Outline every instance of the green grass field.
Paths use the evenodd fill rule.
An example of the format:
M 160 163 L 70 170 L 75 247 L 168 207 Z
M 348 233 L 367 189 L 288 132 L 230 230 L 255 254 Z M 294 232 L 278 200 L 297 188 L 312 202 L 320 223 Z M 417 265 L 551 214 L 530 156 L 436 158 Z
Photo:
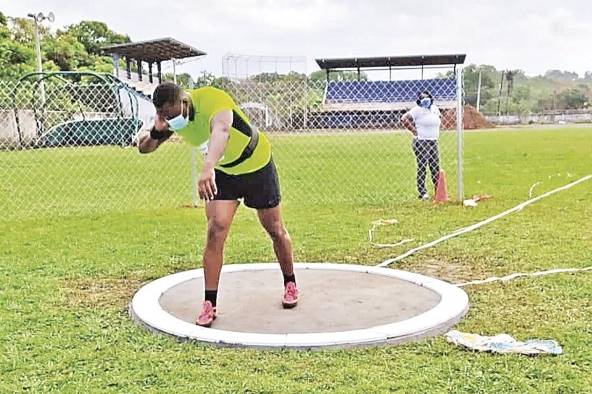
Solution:
M 592 391 L 592 273 L 564 274 L 466 288 L 472 307 L 456 329 L 487 335 L 505 332 L 519 339 L 548 338 L 559 340 L 565 353 L 552 358 L 474 353 L 454 347 L 440 337 L 409 344 L 362 349 L 302 352 L 229 349 L 177 342 L 169 337 L 154 335 L 133 324 L 126 312 L 133 293 L 145 282 L 178 271 L 199 267 L 204 235 L 203 211 L 181 207 L 191 196 L 169 194 L 173 188 L 150 177 L 142 191 L 168 199 L 171 204 L 140 205 L 141 199 L 119 188 L 117 180 L 92 172 L 102 195 L 121 196 L 115 203 L 103 202 L 103 210 L 92 210 L 98 192 L 90 186 L 76 191 L 77 178 L 68 178 L 47 163 L 58 155 L 65 166 L 79 168 L 74 154 L 64 150 L 10 158 L 11 152 L 0 153 L 0 165 L 11 167 L 11 182 L 0 184 L 0 198 L 6 213 L 0 224 L 0 392 L 28 391 L 39 392 L 267 392 L 494 392 L 579 393 Z M 327 261 L 374 265 L 418 245 L 509 208 L 527 199 L 531 184 L 542 181 L 533 191 L 537 195 L 592 173 L 592 127 L 533 129 L 465 133 L 465 194 L 488 193 L 495 197 L 472 209 L 453 204 L 438 206 L 407 199 L 372 199 L 371 193 L 352 193 L 343 182 L 331 182 L 316 191 L 304 174 L 308 162 L 289 152 L 294 140 L 276 139 L 276 156 L 285 193 L 284 217 L 294 242 L 296 261 Z M 456 282 L 520 272 L 592 265 L 592 180 L 547 198 L 476 231 L 451 240 L 402 261 L 396 267 Z M 226 264 L 274 260 L 273 251 L 253 212 L 240 208 L 226 246 Z M 331 140 L 313 136 L 317 150 L 305 153 L 318 156 L 319 168 L 331 168 L 326 164 L 359 166 L 359 156 L 334 157 Z M 391 249 L 373 249 L 366 239 L 371 220 L 396 217 L 400 224 L 379 229 L 375 237 L 379 243 L 414 237 L 414 243 Z M 130 165 L 129 174 L 141 178 L 157 171 L 168 153 L 164 149 L 160 156 L 148 157 L 142 171 Z M 33 213 L 19 207 L 19 201 L 28 206 L 48 195 L 56 206 Z M 108 165 L 117 163 L 110 148 L 89 148 L 87 152 Z M 31 174 L 48 180 L 43 188 L 30 183 Z M 189 177 L 188 171 L 166 181 L 176 185 Z M 386 181 L 378 193 L 394 193 L 397 188 Z M 306 199 L 306 193 L 319 193 L 322 198 Z M 66 207 L 76 207 L 71 214 L 63 214 Z M 332 173 L 320 171 L 317 176 L 330 177 Z M 73 189 L 63 193 L 64 182 Z M 366 148 L 361 157 L 374 154 Z

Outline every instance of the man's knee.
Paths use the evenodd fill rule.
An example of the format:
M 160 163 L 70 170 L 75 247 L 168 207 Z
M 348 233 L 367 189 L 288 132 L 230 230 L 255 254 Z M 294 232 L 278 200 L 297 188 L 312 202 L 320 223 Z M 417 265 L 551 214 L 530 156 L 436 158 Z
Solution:
M 288 233 L 284 226 L 283 226 L 281 222 L 277 221 L 279 222 L 275 222 L 270 225 L 266 226 L 266 230 L 271 238 L 273 239 L 271 240 L 281 240 L 289 237 Z
M 209 219 L 207 226 L 208 240 L 215 240 L 224 239 L 228 231 L 230 225 L 215 219 Z

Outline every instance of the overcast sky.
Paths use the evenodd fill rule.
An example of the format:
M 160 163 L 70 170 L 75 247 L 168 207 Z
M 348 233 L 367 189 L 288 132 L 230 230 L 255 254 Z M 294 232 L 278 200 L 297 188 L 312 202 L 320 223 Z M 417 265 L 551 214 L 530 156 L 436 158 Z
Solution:
M 542 74 L 549 69 L 576 71 L 581 75 L 592 68 L 592 0 L 500 0 L 496 1 L 464 0 L 433 1 L 345 0 L 212 0 L 208 1 L 192 0 L 118 0 L 71 1 L 51 0 L 3 0 L 0 10 L 10 16 L 25 16 L 30 12 L 55 12 L 56 20 L 51 26 L 56 29 L 84 20 L 104 21 L 112 30 L 129 35 L 133 41 L 145 40 L 170 36 L 207 52 L 208 56 L 199 61 L 180 66 L 181 71 L 186 71 L 195 76 L 201 69 L 221 75 L 223 54 L 306 56 L 306 72 L 318 69 L 313 59 L 321 57 L 390 56 L 424 54 L 467 53 L 467 63 L 490 64 L 499 68 L 524 69 L 528 75 Z

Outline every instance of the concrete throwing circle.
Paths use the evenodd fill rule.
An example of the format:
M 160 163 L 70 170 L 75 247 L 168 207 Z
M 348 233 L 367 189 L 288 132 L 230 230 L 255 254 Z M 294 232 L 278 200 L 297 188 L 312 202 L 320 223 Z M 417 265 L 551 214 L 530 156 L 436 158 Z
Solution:
M 281 271 L 277 263 L 227 265 L 223 267 L 218 298 L 218 316 L 211 328 L 199 327 L 194 323 L 203 299 L 203 269 L 180 272 L 158 279 L 143 286 L 133 297 L 130 307 L 131 318 L 152 330 L 169 334 L 181 339 L 198 341 L 220 345 L 271 348 L 291 348 L 304 349 L 324 347 L 344 347 L 402 342 L 442 333 L 458 322 L 468 309 L 468 296 L 460 288 L 439 280 L 418 274 L 393 269 L 345 264 L 319 263 L 295 263 L 295 271 L 300 293 L 298 306 L 293 309 L 283 309 L 281 303 L 283 288 Z

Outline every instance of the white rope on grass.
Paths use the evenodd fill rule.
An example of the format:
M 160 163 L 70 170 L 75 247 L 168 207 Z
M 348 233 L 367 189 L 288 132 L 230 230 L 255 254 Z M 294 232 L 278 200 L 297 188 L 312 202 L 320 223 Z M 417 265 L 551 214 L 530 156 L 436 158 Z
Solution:
M 537 181 L 539 182 L 536 182 L 530 187 L 529 192 L 529 198 L 532 198 L 532 194 L 534 190 L 535 187 L 543 183 L 542 181 Z M 546 178 L 549 179 L 550 179 L 554 177 L 561 177 L 562 175 L 561 173 L 557 173 L 559 174 L 550 175 Z M 572 176 L 572 174 L 568 172 L 566 174 L 567 178 L 571 178 Z
M 540 182 L 536 182 L 530 187 L 529 192 L 529 198 L 532 198 L 532 193 L 534 189 L 537 185 L 541 184 L 542 182 L 538 181 Z
M 376 266 L 384 267 L 408 257 L 422 250 L 427 249 L 451 238 L 470 232 L 507 215 L 521 210 L 525 207 L 539 200 L 561 191 L 566 190 L 578 184 L 592 179 L 592 175 L 587 175 L 573 182 L 545 193 L 541 195 L 523 202 L 514 207 L 482 221 L 466 227 L 458 229 L 453 232 L 433 241 L 410 250 L 394 258 L 390 258 L 379 264 Z
M 514 279 L 520 277 L 535 277 L 549 275 L 559 273 L 579 272 L 584 271 L 588 271 L 592 270 L 592 266 L 582 268 L 576 268 L 554 269 L 543 271 L 536 272 L 532 273 L 514 273 L 506 276 L 500 277 L 495 276 L 485 279 L 481 280 L 477 280 L 461 283 L 456 284 L 456 286 L 460 287 L 483 284 L 499 281 L 506 282 Z
M 399 223 L 396 219 L 379 219 L 372 222 L 372 227 L 369 229 L 368 234 L 369 241 L 371 245 L 377 248 L 387 248 L 399 246 L 409 242 L 413 241 L 413 239 L 404 239 L 396 243 L 387 244 L 375 243 L 373 240 L 373 234 L 376 228 L 380 226 L 391 225 Z

